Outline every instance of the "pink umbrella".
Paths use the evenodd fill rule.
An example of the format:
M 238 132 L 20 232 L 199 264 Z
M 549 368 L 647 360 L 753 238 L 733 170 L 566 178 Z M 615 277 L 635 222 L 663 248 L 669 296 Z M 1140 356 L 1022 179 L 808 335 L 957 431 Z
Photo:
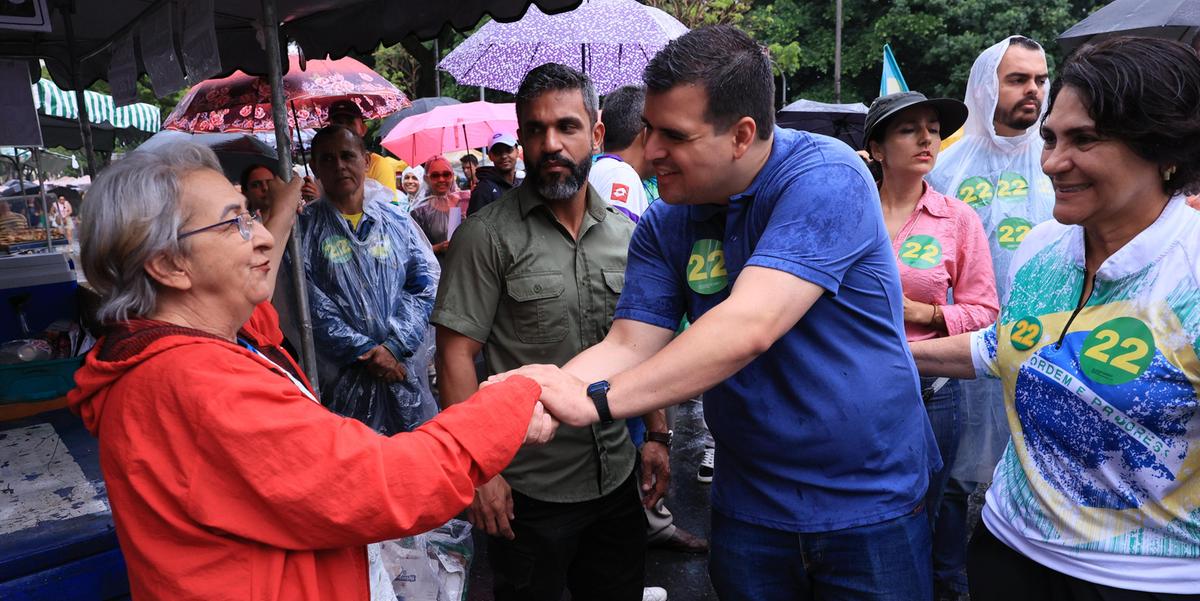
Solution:
M 358 105 L 367 119 L 383 118 L 410 105 L 408 98 L 391 83 L 361 63 L 351 58 L 307 61 L 305 70 L 301 71 L 298 56 L 290 55 L 288 72 L 283 77 L 284 95 L 288 102 L 288 122 L 303 129 L 319 128 L 328 124 L 328 106 L 337 100 L 350 98 Z M 244 132 L 274 131 L 271 115 L 270 88 L 266 79 L 238 71 L 228 77 L 204 81 L 193 87 L 167 118 L 162 128 L 191 132 Z
M 432 157 L 452 151 L 485 146 L 496 133 L 515 134 L 517 127 L 515 103 L 497 104 L 479 101 L 475 102 L 435 107 L 427 112 L 404 119 L 393 128 L 382 141 L 382 146 L 410 164 L 421 163 Z

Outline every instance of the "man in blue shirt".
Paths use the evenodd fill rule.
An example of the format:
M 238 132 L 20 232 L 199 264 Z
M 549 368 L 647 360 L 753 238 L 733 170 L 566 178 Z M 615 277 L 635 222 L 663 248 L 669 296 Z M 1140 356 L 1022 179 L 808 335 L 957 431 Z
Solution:
M 579 425 L 642 414 L 705 393 L 705 414 L 719 449 L 712 493 L 711 577 L 721 599 L 927 599 L 931 597 L 930 536 L 922 502 L 930 472 L 941 464 L 921 402 L 917 375 L 904 337 L 901 284 L 873 181 L 855 152 L 835 139 L 773 127 L 773 81 L 766 51 L 737 28 L 721 26 L 695 30 L 671 42 L 645 69 L 647 156 L 653 163 L 664 203 L 656 203 L 645 213 L 631 241 L 624 287 L 608 337 L 560 369 L 535 365 L 519 370 L 542 383 L 544 404 L 564 423 Z M 684 314 L 693 325 L 676 338 L 673 332 Z

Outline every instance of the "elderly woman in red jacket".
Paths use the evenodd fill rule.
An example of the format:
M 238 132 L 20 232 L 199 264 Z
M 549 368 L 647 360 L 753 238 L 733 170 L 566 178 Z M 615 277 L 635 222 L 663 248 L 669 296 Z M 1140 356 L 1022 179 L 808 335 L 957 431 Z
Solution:
M 79 372 L 70 403 L 99 441 L 101 464 L 134 599 L 368 599 L 367 543 L 414 534 L 436 527 L 468 506 L 476 489 L 503 469 L 523 443 L 547 441 L 554 424 L 536 402 L 541 390 L 531 380 L 515 379 L 490 387 L 412 432 L 384 438 L 357 421 L 332 414 L 317 402 L 304 375 L 284 350 L 276 313 L 268 302 L 300 193 L 299 180 L 272 186 L 272 220 L 265 226 L 246 210 L 245 200 L 223 176 L 212 152 L 186 141 L 151 152 L 135 152 L 105 170 L 90 190 L 81 233 L 83 269 L 102 300 L 98 316 L 110 326 Z

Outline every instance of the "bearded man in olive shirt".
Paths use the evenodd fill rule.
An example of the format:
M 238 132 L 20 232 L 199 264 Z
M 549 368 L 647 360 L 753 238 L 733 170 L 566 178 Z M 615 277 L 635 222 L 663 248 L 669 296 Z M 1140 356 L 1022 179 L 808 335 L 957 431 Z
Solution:
M 519 136 L 531 168 L 524 183 L 466 220 L 457 231 L 444 265 L 440 290 L 431 321 L 437 326 L 440 385 L 443 405 L 463 401 L 478 388 L 473 358 L 482 349 L 490 375 L 531 363 L 562 364 L 606 336 L 624 280 L 627 248 L 635 225 L 628 218 L 611 208 L 586 183 L 592 155 L 603 137 L 594 88 L 586 76 L 564 65 L 546 64 L 528 73 L 517 95 Z M 642 599 L 646 524 L 634 474 L 636 453 L 622 422 L 581 428 L 561 427 L 550 445 L 521 451 L 502 475 L 480 488 L 469 513 L 474 523 L 488 532 L 496 599 L 559 601 L 566 587 L 574 600 L 635 601 Z M 660 441 L 643 450 L 643 488 L 650 487 L 645 502 L 653 506 L 668 488 L 668 447 Z M 649 428 L 669 437 L 662 412 L 648 416 Z

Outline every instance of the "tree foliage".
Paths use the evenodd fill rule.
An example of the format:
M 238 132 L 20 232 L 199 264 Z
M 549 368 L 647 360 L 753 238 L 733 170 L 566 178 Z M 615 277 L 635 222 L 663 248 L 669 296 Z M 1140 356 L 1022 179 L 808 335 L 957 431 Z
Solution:
M 479 87 L 457 85 L 451 76 L 437 70 L 437 62 L 491 19 L 486 17 L 471 30 L 459 32 L 447 27 L 439 36 L 437 41 L 420 41 L 414 37 L 406 39 L 394 46 L 377 48 L 370 56 L 357 57 L 412 98 L 430 97 L 439 95 L 452 97 L 465 102 L 479 100 Z M 487 90 L 487 100 L 500 102 L 511 101 L 511 95 L 493 90 Z
M 643 0 L 645 4 L 656 7 L 673 16 L 683 24 L 690 29 L 708 25 L 725 24 L 740 24 L 752 7 L 750 0 Z
M 890 43 L 909 86 L 930 95 L 962 98 L 971 64 L 982 50 L 1009 35 L 1020 33 L 1046 44 L 1052 71 L 1057 51 L 1054 37 L 1088 14 L 1101 1 L 1089 0 L 893 0 L 885 3 L 872 0 L 843 0 L 842 67 L 842 102 L 869 102 L 877 96 L 881 74 L 882 45 Z M 757 3 L 747 14 L 742 26 L 770 49 L 778 72 L 788 79 L 788 102 L 801 97 L 820 101 L 833 101 L 835 0 L 778 0 Z

